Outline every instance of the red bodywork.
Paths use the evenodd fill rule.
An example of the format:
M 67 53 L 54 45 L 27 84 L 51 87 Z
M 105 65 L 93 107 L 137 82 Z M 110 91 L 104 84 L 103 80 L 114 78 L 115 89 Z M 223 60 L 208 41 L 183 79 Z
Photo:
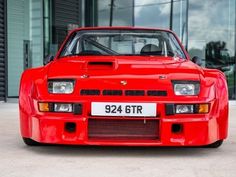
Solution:
M 59 58 L 59 52 L 53 61 L 43 67 L 26 70 L 22 75 L 20 87 L 19 103 L 21 132 L 22 137 L 31 139 L 38 142 L 44 143 L 63 144 L 86 145 L 114 145 L 137 146 L 198 146 L 211 144 L 217 141 L 226 139 L 228 127 L 228 96 L 227 85 L 224 74 L 217 70 L 202 68 L 192 62 L 182 46 L 188 60 L 174 60 L 170 57 L 166 57 L 134 56 L 76 56 Z M 117 117 L 101 117 L 91 116 L 91 102 L 118 102 L 127 103 L 132 102 L 153 103 L 157 103 L 157 116 L 153 118 Z M 97 89 L 102 90 L 106 89 L 115 90 L 163 90 L 167 92 L 167 96 L 84 96 L 80 95 L 80 89 Z M 82 103 L 82 115 L 75 115 L 72 113 L 48 113 L 40 112 L 38 108 L 38 102 L 57 102 Z M 206 103 L 210 104 L 210 111 L 206 114 L 184 114 L 166 115 L 166 109 L 165 105 L 169 103 L 191 104 L 202 103 Z M 171 80 L 200 80 L 200 94 L 197 96 L 175 96 Z M 76 79 L 74 92 L 68 95 L 60 94 L 52 94 L 48 93 L 48 87 L 47 83 L 48 79 Z M 103 137 L 95 138 L 89 136 L 89 131 L 94 133 L 103 132 L 112 134 L 115 132 L 119 133 L 119 131 L 142 132 L 142 124 L 148 127 L 147 136 L 144 135 L 138 138 L 127 138 L 117 137 L 112 138 Z M 90 67 L 88 62 L 100 62 L 103 61 L 108 61 L 113 63 L 112 67 Z M 133 30 L 141 28 L 123 27 L 111 28 L 83 28 L 72 31 L 69 36 L 75 32 L 80 30 L 103 29 L 109 30 L 116 29 L 126 29 Z M 65 130 L 65 123 L 72 122 L 76 124 L 76 132 L 69 132 Z M 177 133 L 172 130 L 173 123 L 182 125 L 182 131 Z M 153 134 L 153 130 L 156 134 L 156 138 L 150 137 L 148 133 Z M 119 84 L 123 80 L 127 81 L 127 85 Z

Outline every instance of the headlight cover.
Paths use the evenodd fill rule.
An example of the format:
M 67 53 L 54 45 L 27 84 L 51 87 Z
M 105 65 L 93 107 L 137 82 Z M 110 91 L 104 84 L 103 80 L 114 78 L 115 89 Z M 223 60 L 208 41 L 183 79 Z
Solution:
M 69 94 L 73 93 L 74 89 L 74 80 L 49 80 L 48 83 L 48 89 L 49 93 L 58 94 Z
M 176 95 L 191 96 L 198 95 L 200 91 L 200 82 L 198 81 L 172 81 L 174 89 L 175 96 Z

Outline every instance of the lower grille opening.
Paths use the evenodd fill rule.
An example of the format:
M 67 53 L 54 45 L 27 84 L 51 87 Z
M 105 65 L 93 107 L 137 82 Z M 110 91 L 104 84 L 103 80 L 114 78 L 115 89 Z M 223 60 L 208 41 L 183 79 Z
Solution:
M 135 140 L 155 140 L 159 139 L 159 120 L 136 120 L 118 119 L 120 120 L 114 119 L 109 119 L 109 118 L 105 120 L 103 119 L 89 119 L 88 126 L 88 135 L 89 139 L 102 139 L 123 140 L 129 139 Z

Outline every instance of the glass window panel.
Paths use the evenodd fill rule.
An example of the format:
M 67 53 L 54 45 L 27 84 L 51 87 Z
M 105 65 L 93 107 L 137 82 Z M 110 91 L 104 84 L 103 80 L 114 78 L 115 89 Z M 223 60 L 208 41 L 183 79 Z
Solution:
M 135 20 L 135 26 L 157 27 L 160 28 L 169 28 L 170 20 L 170 0 L 144 0 L 146 1 L 140 0 L 135 0 L 135 14 L 134 12 Z
M 201 0 L 196 1 L 194 0 L 190 0 L 189 15 L 189 52 L 191 56 L 198 56 L 204 59 L 204 66 L 210 68 L 214 68 L 223 71 L 227 78 L 229 90 L 229 96 L 231 99 L 235 99 L 235 0 L 207 0 L 209 1 Z
M 26 25 L 27 32 L 29 32 L 29 28 L 27 28 L 28 22 L 26 24 L 24 19 L 29 19 L 29 10 L 28 9 L 29 5 L 24 0 L 23 4 L 22 1 L 8 0 L 7 3 L 7 15 L 8 29 L 7 27 L 8 33 L 8 86 L 8 96 L 11 97 L 18 96 L 18 92 L 20 77 L 24 67 L 23 64 L 24 64 L 23 59 L 23 41 L 25 40 L 29 40 L 29 38 L 28 34 L 25 34 L 25 27 Z
M 43 1 L 41 0 L 25 0 L 19 1 L 9 0 L 7 1 L 8 35 L 8 97 L 14 97 L 18 96 L 19 85 L 21 74 L 25 69 L 42 65 L 43 61 L 43 40 L 42 15 L 43 9 L 42 5 Z
M 126 1 L 122 0 L 104 0 L 102 1 L 98 1 L 98 26 L 110 26 L 111 23 L 112 25 L 113 26 L 132 26 L 133 24 L 133 0 Z M 111 11 L 112 9 L 113 17 L 114 18 L 110 18 Z M 111 6 L 112 2 L 113 1 L 113 9 Z
M 187 27 L 186 16 L 187 4 L 187 0 L 175 0 L 177 1 L 173 1 L 173 15 L 172 19 L 173 23 L 173 27 L 172 29 L 178 36 L 183 45 L 186 47 L 187 37 Z

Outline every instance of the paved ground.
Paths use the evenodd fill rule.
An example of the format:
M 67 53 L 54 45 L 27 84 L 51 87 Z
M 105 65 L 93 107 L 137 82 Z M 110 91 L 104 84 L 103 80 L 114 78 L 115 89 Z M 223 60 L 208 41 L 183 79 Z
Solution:
M 231 106 L 230 119 L 230 125 L 229 129 L 230 135 L 228 139 L 223 146 L 218 149 L 196 148 L 157 148 L 105 147 L 76 147 L 60 146 L 28 147 L 23 144 L 19 135 L 19 128 L 17 104 L 9 103 L 0 103 L 0 177 L 115 177 L 134 177 L 138 176 L 147 177 L 153 177 L 155 176 L 162 177 L 231 177 L 236 176 L 236 106 Z

